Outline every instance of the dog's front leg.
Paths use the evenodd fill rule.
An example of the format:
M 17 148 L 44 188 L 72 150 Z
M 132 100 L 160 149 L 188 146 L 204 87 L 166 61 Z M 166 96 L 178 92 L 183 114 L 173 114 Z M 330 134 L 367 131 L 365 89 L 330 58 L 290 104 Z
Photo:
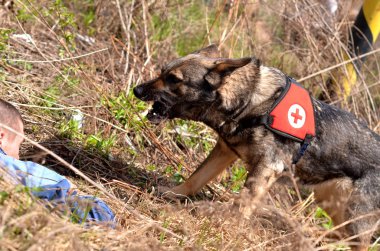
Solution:
M 175 195 L 192 195 L 196 194 L 199 190 L 229 166 L 238 158 L 236 154 L 231 150 L 221 138 L 219 138 L 217 144 L 206 159 L 190 177 L 182 184 L 175 187 L 171 189 L 166 193 L 169 197 Z
M 267 161 L 264 157 L 260 162 L 255 165 L 248 166 L 248 176 L 244 186 L 251 190 L 250 191 L 254 197 L 256 199 L 260 200 L 264 194 L 268 191 L 271 186 L 276 180 L 279 173 L 283 171 L 284 165 L 282 161 Z
M 268 162 L 264 161 L 257 162 L 259 163 L 252 162 L 247 166 L 248 170 L 248 176 L 245 185 L 246 189 L 243 189 L 240 194 L 240 200 L 237 200 L 238 205 L 240 211 L 246 219 L 249 219 L 257 207 L 257 203 L 251 203 L 260 201 L 269 189 L 274 182 L 276 181 L 277 177 L 278 170 L 274 169 Z

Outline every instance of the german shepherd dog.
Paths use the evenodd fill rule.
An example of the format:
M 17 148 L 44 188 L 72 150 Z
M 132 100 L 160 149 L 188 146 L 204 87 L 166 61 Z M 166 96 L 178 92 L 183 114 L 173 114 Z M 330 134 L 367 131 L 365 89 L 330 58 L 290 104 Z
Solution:
M 282 172 L 291 168 L 293 157 L 299 152 L 300 146 L 299 142 L 278 135 L 264 126 L 241 127 L 241 124 L 248 118 L 254 119 L 266 113 L 285 88 L 287 76 L 279 70 L 261 65 L 260 61 L 253 57 L 237 59 L 221 58 L 216 46 L 212 45 L 169 63 L 163 68 L 159 77 L 133 88 L 135 96 L 144 101 L 155 101 L 147 116 L 152 123 L 159 123 L 164 119 L 180 118 L 203 122 L 217 132 L 219 137 L 215 147 L 207 158 L 185 182 L 171 189 L 172 193 L 186 196 L 195 194 L 210 181 L 239 158 L 246 163 L 248 174 L 246 184 L 256 196 L 262 189 L 262 185 L 270 183 Z M 356 250 L 366 250 L 369 246 L 371 238 L 379 223 L 378 209 L 380 208 L 380 136 L 371 130 L 350 113 L 312 98 L 315 120 L 315 137 L 304 155 L 293 167 L 295 175 L 301 184 L 314 185 L 316 201 L 330 214 L 336 226 L 350 219 L 345 232 L 352 236 L 356 235 L 355 240 L 357 244 L 352 247 Z

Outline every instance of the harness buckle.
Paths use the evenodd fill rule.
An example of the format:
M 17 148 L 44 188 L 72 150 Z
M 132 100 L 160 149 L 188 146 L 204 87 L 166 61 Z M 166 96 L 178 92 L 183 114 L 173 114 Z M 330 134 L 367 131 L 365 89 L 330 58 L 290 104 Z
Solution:
M 259 124 L 265 125 L 269 126 L 273 124 L 273 120 L 274 122 L 273 116 L 272 116 L 267 113 L 263 115 L 262 115 L 259 120 Z

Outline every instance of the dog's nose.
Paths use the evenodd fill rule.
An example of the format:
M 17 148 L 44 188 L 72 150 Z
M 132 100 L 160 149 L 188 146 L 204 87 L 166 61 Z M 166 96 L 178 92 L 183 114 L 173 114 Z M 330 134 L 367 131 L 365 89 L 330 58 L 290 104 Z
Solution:
M 141 99 L 143 95 L 143 88 L 142 86 L 138 86 L 133 89 L 134 94 L 136 97 Z

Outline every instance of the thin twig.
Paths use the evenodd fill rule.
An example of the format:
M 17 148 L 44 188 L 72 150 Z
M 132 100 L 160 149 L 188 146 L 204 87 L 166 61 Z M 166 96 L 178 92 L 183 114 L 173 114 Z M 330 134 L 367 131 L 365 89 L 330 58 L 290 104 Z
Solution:
M 68 61 L 85 57 L 102 52 L 108 50 L 108 48 L 104 48 L 95 51 L 80 55 L 72 57 L 59 59 L 43 60 L 34 60 L 16 59 L 5 59 L 5 60 L 14 62 L 33 63 L 48 63 L 57 62 Z
M 116 0 L 116 6 L 118 10 L 120 21 L 124 32 L 127 37 L 128 35 L 128 33 L 127 28 L 125 24 L 123 16 L 121 7 L 120 2 L 119 0 Z
M 380 48 L 377 49 L 350 59 L 342 62 L 333 66 L 329 67 L 315 73 L 309 75 L 298 80 L 296 81 L 301 82 L 302 82 L 309 79 L 319 75 L 325 73 L 342 66 L 348 64 L 357 60 L 376 53 L 380 52 Z

